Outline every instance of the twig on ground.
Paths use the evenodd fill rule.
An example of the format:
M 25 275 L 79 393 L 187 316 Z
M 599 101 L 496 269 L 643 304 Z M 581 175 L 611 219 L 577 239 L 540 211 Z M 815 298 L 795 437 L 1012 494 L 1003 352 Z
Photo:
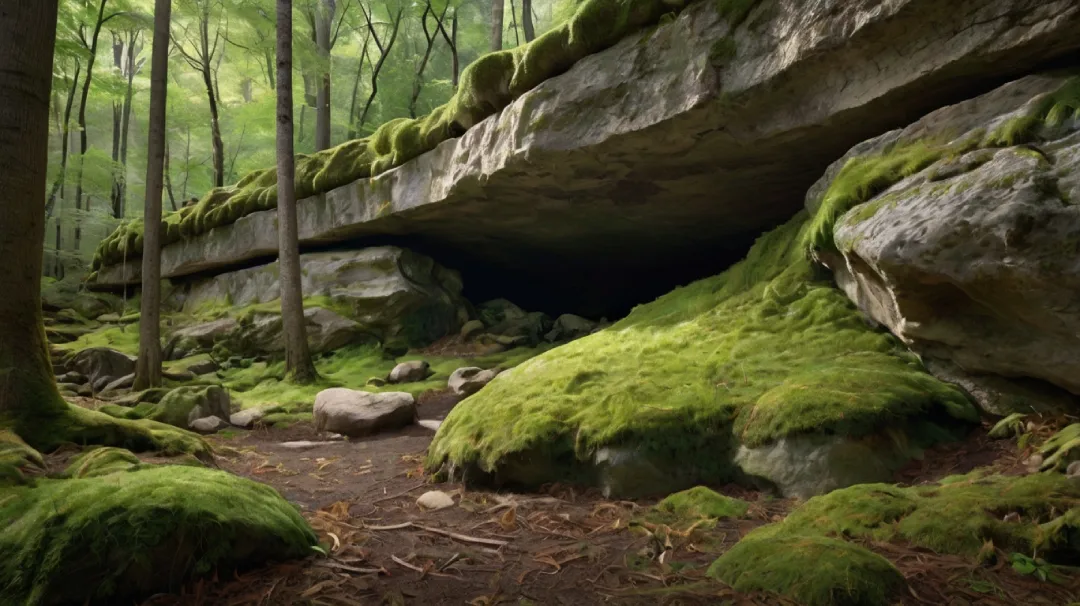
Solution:
M 387 496 L 371 501 L 371 504 L 373 504 L 402 497 L 413 491 L 426 485 L 426 480 L 409 489 L 396 494 Z
M 509 545 L 508 541 L 469 536 L 431 527 L 424 526 L 411 522 L 388 526 L 366 526 L 367 530 L 382 531 L 398 530 L 412 527 L 421 530 L 448 537 L 463 542 L 502 547 Z

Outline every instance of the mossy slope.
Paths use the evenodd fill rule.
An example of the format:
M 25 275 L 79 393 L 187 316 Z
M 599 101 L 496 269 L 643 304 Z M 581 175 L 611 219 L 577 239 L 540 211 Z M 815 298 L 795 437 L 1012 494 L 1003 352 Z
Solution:
M 663 15 L 682 9 L 690 0 L 585 0 L 567 22 L 518 48 L 486 54 L 463 70 L 458 90 L 448 103 L 417 119 L 398 118 L 381 125 L 370 137 L 350 141 L 328 150 L 296 158 L 296 195 L 300 199 L 326 192 L 354 181 L 378 175 L 435 148 L 439 143 L 458 136 L 484 119 L 502 110 L 521 95 L 548 79 L 565 72 L 582 58 L 609 48 L 632 31 L 658 23 Z M 277 172 L 268 168 L 245 176 L 234 186 L 212 190 L 195 205 L 166 216 L 162 221 L 163 246 L 236 221 L 249 213 L 276 208 Z M 123 225 L 101 243 L 93 261 L 93 270 L 141 255 L 143 225 L 139 220 Z M 729 18 L 744 18 L 753 0 L 725 0 L 718 4 Z
M 978 471 L 968 475 L 947 478 L 938 485 L 906 488 L 882 484 L 858 485 L 809 500 L 781 522 L 762 527 L 750 533 L 712 565 L 708 573 L 740 590 L 765 590 L 784 594 L 811 606 L 837 604 L 877 606 L 890 603 L 889 596 L 903 585 L 903 580 L 889 562 L 847 539 L 884 542 L 899 541 L 945 554 L 955 554 L 977 559 L 995 557 L 995 549 L 1037 555 L 1052 562 L 1075 562 L 1080 555 L 1080 543 L 1076 539 L 1080 530 L 1080 486 L 1059 474 L 1037 474 L 1020 477 L 991 476 Z
M 234 569 L 272 559 L 298 558 L 310 554 L 317 538 L 297 511 L 269 487 L 219 471 L 188 467 L 154 467 L 82 479 L 42 480 L 34 486 L 0 488 L 0 603 L 29 605 L 64 603 L 130 603 L 132 598 L 158 591 L 176 590 L 186 580 L 218 570 L 224 578 Z
M 445 419 L 429 451 L 429 465 L 478 465 L 489 472 L 497 469 L 501 461 L 518 454 L 586 461 L 598 447 L 631 444 L 640 451 L 703 467 L 701 481 L 731 480 L 730 454 L 735 445 L 759 446 L 784 437 L 813 432 L 861 437 L 911 418 L 977 420 L 978 414 L 962 392 L 931 377 L 893 336 L 869 328 L 852 304 L 809 263 L 801 245 L 809 228 L 806 215 L 802 215 L 759 239 L 746 259 L 719 276 L 702 280 L 635 309 L 628 317 L 612 327 L 546 353 L 500 376 L 480 393 L 464 401 Z

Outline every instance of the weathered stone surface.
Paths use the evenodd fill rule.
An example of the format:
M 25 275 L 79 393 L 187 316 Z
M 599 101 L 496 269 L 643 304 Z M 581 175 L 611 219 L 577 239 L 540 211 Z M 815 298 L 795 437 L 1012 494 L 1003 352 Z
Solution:
M 359 324 L 332 311 L 315 307 L 304 310 L 308 341 L 312 352 L 318 353 L 335 350 L 351 343 L 360 338 L 363 334 Z M 283 323 L 279 314 L 257 316 L 252 324 L 241 329 L 235 351 L 241 351 L 245 353 L 269 353 L 285 351 Z
M 394 384 L 423 381 L 430 373 L 430 365 L 425 361 L 408 361 L 396 365 L 389 375 L 387 379 L 389 383 Z
M 416 418 L 416 407 L 415 400 L 411 394 L 400 392 L 372 393 L 340 388 L 331 388 L 317 394 L 313 411 L 316 429 L 340 434 L 351 437 L 359 437 L 405 426 L 414 422 Z
M 544 337 L 548 342 L 571 340 L 590 334 L 598 328 L 599 324 L 595 322 L 582 317 L 571 314 L 563 314 L 556 319 L 552 328 Z
M 209 416 L 192 421 L 189 425 L 190 429 L 202 434 L 211 434 L 230 427 L 230 424 L 217 416 Z
M 256 407 L 242 410 L 229 416 L 229 422 L 235 426 L 245 428 L 250 428 L 267 415 L 266 410 Z
M 159 403 L 155 405 L 148 411 L 147 418 L 187 429 L 194 420 L 213 416 L 222 419 L 230 418 L 231 400 L 228 391 L 218 386 L 199 387 L 195 386 L 187 386 L 174 389 L 164 396 Z
M 83 350 L 74 355 L 67 363 L 67 368 L 84 376 L 95 385 L 103 379 L 108 379 L 101 384 L 101 388 L 117 378 L 135 373 L 136 358 L 112 349 L 98 347 Z
M 239 322 L 234 318 L 229 317 L 182 328 L 174 332 L 163 352 L 166 359 L 177 360 L 199 352 L 207 352 L 213 349 L 215 344 L 226 341 L 237 333 L 240 328 Z
M 134 384 L 135 374 L 133 373 L 119 378 L 111 382 L 101 390 L 104 394 L 112 391 L 129 388 Z
M 470 320 L 463 325 L 460 332 L 461 339 L 468 340 L 482 332 L 486 328 L 481 320 Z
M 517 292 L 574 299 L 614 299 L 620 288 L 640 292 L 642 272 L 663 269 L 671 284 L 652 284 L 657 294 L 688 277 L 701 276 L 710 256 L 722 264 L 751 237 L 793 215 L 799 199 L 829 162 L 851 146 L 924 113 L 1080 48 L 1080 7 L 1072 0 L 890 0 L 761 0 L 733 35 L 712 1 L 692 5 L 670 23 L 626 39 L 609 50 L 586 58 L 564 75 L 549 80 L 465 134 L 390 172 L 303 201 L 298 205 L 301 245 L 320 245 L 382 235 L 425 242 L 430 253 L 454 267 L 484 267 L 501 277 L 506 295 L 528 304 Z M 246 216 L 233 225 L 164 248 L 163 275 L 175 277 L 277 254 L 274 210 Z M 98 277 L 100 285 L 137 281 L 138 259 L 106 269 Z
M 448 387 L 452 390 L 455 395 L 466 397 L 475 393 L 485 386 L 498 375 L 498 371 L 494 369 L 485 370 L 477 367 L 468 367 L 458 369 L 452 373 L 448 381 Z
M 436 263 L 429 257 L 396 247 L 374 247 L 358 250 L 301 254 L 301 284 L 304 297 L 328 297 L 339 310 L 348 310 L 348 317 L 362 325 L 363 329 L 384 341 L 399 337 L 409 342 L 427 342 L 457 331 L 467 316 L 460 275 Z M 227 305 L 238 308 L 280 299 L 279 268 L 275 263 L 230 272 L 185 283 L 173 291 L 171 303 L 189 313 L 210 306 Z
M 846 213 L 836 224 L 835 238 L 840 254 L 824 255 L 840 286 L 867 313 L 925 356 L 948 360 L 966 372 L 1042 379 L 1080 395 L 1080 204 L 1080 120 L 1066 119 L 1062 124 L 1033 133 L 1034 142 L 1011 147 L 975 149 L 956 158 L 947 156 Z M 940 139 L 958 141 L 977 140 L 1032 113 L 1047 96 L 1065 85 L 1066 78 L 1031 76 L 970 101 L 934 112 L 906 129 L 889 133 L 858 147 L 851 156 L 880 154 L 899 142 Z M 835 169 L 809 195 L 811 204 L 834 173 Z
M 440 491 L 429 491 L 420 496 L 415 503 L 423 510 L 430 511 L 435 511 L 448 508 L 453 507 L 455 503 L 452 497 L 447 493 Z
M 186 370 L 196 375 L 202 375 L 211 373 L 217 371 L 220 367 L 218 363 L 212 360 L 204 360 L 187 365 Z
M 496 299 L 481 304 L 478 309 L 478 313 L 488 332 L 492 334 L 497 343 L 510 347 L 527 344 L 537 345 L 551 328 L 552 322 L 546 314 L 539 312 L 527 312 L 510 301 L 503 299 Z

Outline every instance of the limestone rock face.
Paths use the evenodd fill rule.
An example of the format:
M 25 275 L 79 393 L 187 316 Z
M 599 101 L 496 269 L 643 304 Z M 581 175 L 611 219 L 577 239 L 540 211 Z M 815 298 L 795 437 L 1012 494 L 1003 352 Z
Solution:
M 835 273 L 839 284 L 862 309 L 926 357 L 946 360 L 964 372 L 1040 379 L 1080 395 L 1080 201 L 1080 117 L 1073 114 L 1080 95 L 1080 80 L 1032 75 L 988 94 L 931 114 L 902 131 L 892 132 L 861 145 L 835 166 L 868 158 L 917 141 L 949 140 L 957 153 L 947 154 L 840 217 L 833 234 L 838 252 L 824 252 L 822 258 Z M 1013 140 L 987 142 L 1035 115 L 1040 120 Z M 813 206 L 839 171 L 836 167 L 811 192 L 809 203 Z M 1069 94 L 1077 97 L 1053 110 L 1044 110 Z
M 313 411 L 316 429 L 352 437 L 360 437 L 409 425 L 415 421 L 417 411 L 413 395 L 402 392 L 371 393 L 341 388 L 333 388 L 322 391 L 317 395 Z
M 68 361 L 67 366 L 70 371 L 76 372 L 86 377 L 93 385 L 104 379 L 102 387 L 119 378 L 134 373 L 136 364 L 136 358 L 112 349 L 99 347 L 82 350 L 76 354 Z
M 707 255 L 742 250 L 745 242 L 796 213 L 801 196 L 831 161 L 855 144 L 920 115 L 1080 49 L 1080 6 L 1073 0 L 760 0 L 734 33 L 713 2 L 697 2 L 665 25 L 631 36 L 606 51 L 584 58 L 566 73 L 545 82 L 461 136 L 392 171 L 302 201 L 297 205 L 301 246 L 321 245 L 383 235 L 420 240 L 444 263 L 485 269 L 507 282 L 501 295 L 531 305 L 511 290 L 578 300 L 611 300 L 621 288 L 636 289 L 645 270 L 665 271 L 672 283 L 657 286 L 653 296 L 702 273 L 700 266 Z M 164 248 L 163 276 L 172 278 L 277 255 L 276 211 L 265 211 L 242 218 L 234 224 Z M 127 266 L 107 266 L 97 277 L 101 285 L 137 282 L 139 259 L 130 259 Z M 693 273 L 678 277 L 673 267 Z
M 448 387 L 452 390 L 455 395 L 466 397 L 475 393 L 492 381 L 498 375 L 498 371 L 494 369 L 485 370 L 477 367 L 468 367 L 458 369 L 452 373 L 448 381 Z

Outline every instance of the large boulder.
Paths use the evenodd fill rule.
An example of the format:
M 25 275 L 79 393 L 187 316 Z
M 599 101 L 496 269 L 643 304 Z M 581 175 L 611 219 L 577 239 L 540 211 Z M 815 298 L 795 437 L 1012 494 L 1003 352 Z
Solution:
M 194 420 L 215 416 L 221 419 L 229 419 L 231 412 L 231 399 L 227 390 L 219 386 L 208 386 L 204 387 L 188 386 L 174 389 L 164 396 L 158 404 L 149 407 L 144 416 L 150 419 L 187 429 Z
M 1029 76 L 980 97 L 934 112 L 903 130 L 889 133 L 858 146 L 835 165 L 809 195 L 808 204 L 826 209 L 847 196 L 850 200 L 837 209 L 832 246 L 823 246 L 817 255 L 835 272 L 838 283 L 858 306 L 927 358 L 943 359 L 963 373 L 1036 378 L 1080 395 L 1080 235 L 1080 76 Z M 863 188 L 876 195 L 849 196 Z
M 93 384 L 97 384 L 105 379 L 102 387 L 115 380 L 135 372 L 137 358 L 112 349 L 101 347 L 96 347 L 80 351 L 70 358 L 66 365 L 69 371 L 76 372 L 84 376 Z
M 415 400 L 411 394 L 400 392 L 372 393 L 341 388 L 330 388 L 317 394 L 313 410 L 316 429 L 353 437 L 361 437 L 382 431 L 396 429 L 415 422 L 417 412 Z
M 407 361 L 396 365 L 391 371 L 386 380 L 392 384 L 406 383 L 424 381 L 431 373 L 430 368 L 430 364 L 425 361 Z
M 301 286 L 304 297 L 319 299 L 332 303 L 333 308 L 359 324 L 363 331 L 383 341 L 399 339 L 411 344 L 425 344 L 458 330 L 467 317 L 466 304 L 461 295 L 462 283 L 459 274 L 442 266 L 429 257 L 396 247 L 374 247 L 356 250 L 301 254 Z M 238 308 L 277 301 L 280 297 L 280 275 L 278 263 L 272 263 L 194 280 L 175 289 L 172 300 L 188 313 L 210 308 Z
M 382 237 L 420 241 L 442 261 L 488 275 L 504 295 L 532 309 L 543 298 L 555 309 L 588 313 L 568 303 L 620 305 L 637 302 L 731 262 L 752 238 L 798 212 L 802 195 L 831 161 L 855 144 L 933 109 L 1080 50 L 1080 6 L 1073 0 L 746 0 L 738 2 L 696 2 L 662 25 L 631 35 L 608 50 L 583 58 L 564 74 L 547 80 L 469 131 L 396 169 L 304 200 L 297 208 L 301 246 L 316 246 Z M 264 211 L 163 248 L 163 276 L 177 277 L 277 255 L 276 211 Z M 116 264 L 98 273 L 99 283 L 138 282 L 137 259 L 129 259 L 129 271 Z M 733 29 L 727 17 L 746 17 Z
M 335 350 L 362 338 L 363 333 L 358 323 L 327 309 L 313 307 L 304 310 L 305 326 L 309 347 L 314 354 Z M 284 327 L 280 314 L 257 315 L 250 323 L 243 326 L 234 340 L 235 346 L 231 350 L 246 353 L 272 353 L 285 351 Z
M 229 317 L 185 327 L 175 331 L 167 344 L 163 353 L 167 359 L 177 360 L 199 352 L 210 352 L 216 344 L 227 341 L 236 335 L 240 328 L 239 320 Z

